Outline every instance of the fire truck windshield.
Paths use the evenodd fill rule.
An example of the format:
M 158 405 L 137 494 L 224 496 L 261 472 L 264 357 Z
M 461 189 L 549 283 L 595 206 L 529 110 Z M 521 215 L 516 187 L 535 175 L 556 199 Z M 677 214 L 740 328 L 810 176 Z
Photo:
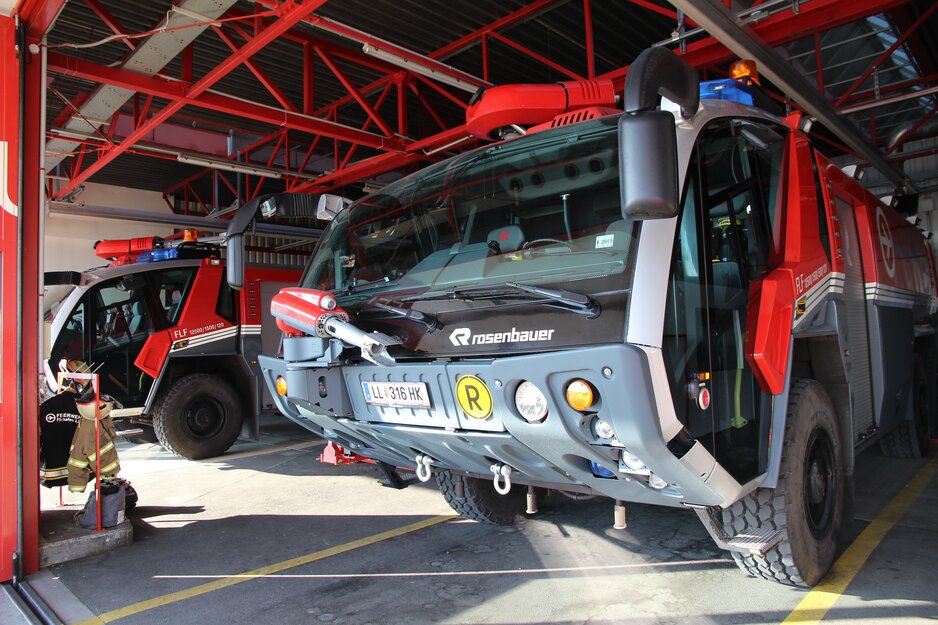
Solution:
M 629 288 L 629 257 L 638 233 L 638 224 L 621 218 L 616 122 L 607 118 L 542 132 L 472 151 L 424 169 L 354 203 L 333 220 L 301 283 L 304 287 L 334 291 L 341 302 L 390 291 L 422 292 L 509 282 L 558 286 L 598 277 L 604 289 Z

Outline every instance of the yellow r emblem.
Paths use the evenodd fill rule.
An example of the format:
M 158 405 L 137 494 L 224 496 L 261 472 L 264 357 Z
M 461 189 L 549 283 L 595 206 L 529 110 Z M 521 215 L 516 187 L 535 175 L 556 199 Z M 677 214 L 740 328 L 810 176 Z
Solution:
M 455 390 L 456 398 L 461 409 L 471 418 L 482 420 L 489 418 L 492 414 L 493 406 L 493 401 L 491 393 L 483 381 L 476 376 L 466 375 L 457 379 Z

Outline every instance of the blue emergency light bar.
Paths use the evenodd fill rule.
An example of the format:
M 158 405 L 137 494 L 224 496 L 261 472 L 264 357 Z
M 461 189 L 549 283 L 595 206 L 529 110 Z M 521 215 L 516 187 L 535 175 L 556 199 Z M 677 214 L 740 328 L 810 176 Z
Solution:
M 145 263 L 156 262 L 175 259 L 178 257 L 178 250 L 175 248 L 163 248 L 161 249 L 154 249 L 141 252 L 137 257 L 135 263 Z
M 751 106 L 754 106 L 754 97 L 750 88 L 746 85 L 732 78 L 727 79 L 713 80 L 700 83 L 700 99 L 712 99 L 732 101 Z

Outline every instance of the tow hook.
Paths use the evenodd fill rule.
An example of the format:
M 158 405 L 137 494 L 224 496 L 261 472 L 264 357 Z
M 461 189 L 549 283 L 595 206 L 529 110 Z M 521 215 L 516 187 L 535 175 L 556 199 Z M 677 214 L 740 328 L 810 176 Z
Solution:
M 422 482 L 428 482 L 431 478 L 432 475 L 431 466 L 433 459 L 429 456 L 425 454 L 418 454 L 416 457 L 416 468 L 415 472 L 418 479 Z
M 510 491 L 511 487 L 510 475 L 512 470 L 510 466 L 500 463 L 491 465 L 490 469 L 494 475 L 494 488 L 499 494 L 504 495 Z M 503 484 L 500 484 L 503 477 Z

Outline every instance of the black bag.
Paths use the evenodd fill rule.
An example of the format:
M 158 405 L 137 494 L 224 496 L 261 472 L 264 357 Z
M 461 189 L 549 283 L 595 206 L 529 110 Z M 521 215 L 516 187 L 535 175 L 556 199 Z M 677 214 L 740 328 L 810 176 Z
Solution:
M 101 480 L 101 493 L 102 499 L 101 508 L 102 528 L 108 528 L 116 526 L 125 521 L 125 508 L 126 490 L 120 482 L 113 480 Z M 92 489 L 84 508 L 78 515 L 78 524 L 85 529 L 95 529 L 97 525 L 96 491 Z

